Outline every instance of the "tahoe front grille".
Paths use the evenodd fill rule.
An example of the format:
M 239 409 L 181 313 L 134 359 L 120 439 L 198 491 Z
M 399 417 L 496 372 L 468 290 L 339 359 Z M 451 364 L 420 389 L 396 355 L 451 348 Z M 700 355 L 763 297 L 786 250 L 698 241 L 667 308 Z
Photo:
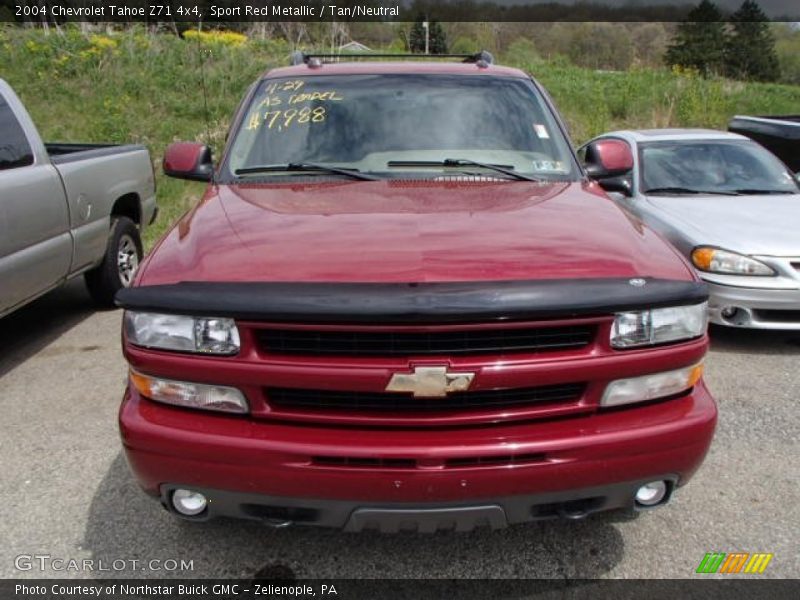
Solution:
M 568 383 L 535 387 L 451 393 L 443 398 L 417 398 L 410 394 L 379 392 L 355 392 L 271 387 L 266 389 L 268 403 L 274 407 L 282 409 L 333 411 L 428 411 L 432 412 L 464 409 L 481 410 L 515 408 L 541 404 L 575 401 L 584 394 L 586 383 Z
M 271 328 L 254 330 L 260 348 L 269 353 L 297 355 L 323 355 L 385 357 L 396 356 L 494 354 L 511 353 L 526 353 L 583 348 L 593 340 L 595 324 L 566 326 L 474 329 L 406 332 L 390 331 L 279 329 Z

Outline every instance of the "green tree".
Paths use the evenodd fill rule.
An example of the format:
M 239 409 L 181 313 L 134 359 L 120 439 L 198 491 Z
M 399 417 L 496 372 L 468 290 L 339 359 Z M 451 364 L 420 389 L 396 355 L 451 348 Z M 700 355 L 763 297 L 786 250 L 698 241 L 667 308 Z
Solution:
M 425 53 L 425 30 L 423 24 L 425 20 L 425 15 L 419 14 L 410 31 L 408 41 L 409 51 L 413 53 Z
M 448 54 L 448 46 L 446 34 L 441 24 L 437 21 L 430 21 L 430 31 L 429 48 L 431 54 Z
M 452 49 L 453 53 L 460 54 L 467 54 L 476 52 L 476 45 L 473 39 L 469 37 L 465 36 L 460 36 L 455 39 L 452 45 Z
M 679 66 L 697 69 L 704 76 L 723 72 L 726 43 L 726 36 L 722 13 L 716 5 L 709 0 L 702 0 L 699 5 L 690 11 L 686 20 L 678 25 L 676 35 L 665 54 L 664 60 L 668 66 Z
M 634 52 L 634 63 L 640 66 L 654 67 L 660 64 L 664 55 L 669 40 L 669 36 L 664 23 L 649 23 L 635 24 L 630 27 L 630 36 Z
M 523 65 L 527 68 L 541 62 L 540 58 L 535 45 L 533 41 L 524 37 L 516 37 L 507 48 L 506 55 L 510 61 L 514 61 L 516 64 Z
M 770 29 L 768 18 L 757 3 L 753 0 L 745 0 L 738 10 L 731 16 L 732 32 L 727 41 L 725 48 L 725 71 L 728 76 L 737 79 L 763 81 L 776 81 L 780 76 L 780 69 L 775 46 L 775 39 Z
M 446 34 L 441 24 L 437 21 L 429 21 L 428 40 L 428 49 L 431 54 L 446 54 L 448 50 Z M 409 50 L 413 53 L 424 53 L 426 47 L 425 40 L 426 32 L 423 24 L 426 19 L 421 13 L 417 18 L 412 27 L 409 36 Z
M 580 66 L 597 69 L 612 70 L 625 70 L 629 68 L 633 60 L 633 46 L 629 34 L 623 26 L 610 23 L 581 23 L 573 32 L 571 37 L 568 52 L 568 56 L 573 63 Z
M 800 28 L 792 27 L 785 23 L 774 25 L 773 31 L 776 36 L 776 51 L 781 70 L 781 82 L 797 85 L 800 85 Z

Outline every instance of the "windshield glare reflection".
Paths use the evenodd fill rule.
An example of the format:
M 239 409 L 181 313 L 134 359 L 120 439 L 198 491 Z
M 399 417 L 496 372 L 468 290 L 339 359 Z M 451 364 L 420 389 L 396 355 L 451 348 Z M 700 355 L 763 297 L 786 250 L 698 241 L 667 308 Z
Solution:
M 296 79 L 274 79 L 261 82 L 233 142 L 227 169 L 228 173 L 255 171 L 257 167 L 271 167 L 270 173 L 260 172 L 259 177 L 278 174 L 287 175 L 279 166 L 314 163 L 392 177 L 414 174 L 435 177 L 448 172 L 492 173 L 488 168 L 455 164 L 451 159 L 495 165 L 540 179 L 575 180 L 579 175 L 569 146 L 550 111 L 531 82 L 521 78 L 453 75 L 382 75 L 315 76 Z M 390 166 L 390 163 L 417 163 L 407 167 Z
M 644 193 L 679 194 L 682 189 L 688 193 L 697 192 L 741 194 L 750 193 L 798 193 L 798 186 L 792 175 L 777 158 L 753 142 L 745 141 L 690 141 L 640 143 L 642 189 Z

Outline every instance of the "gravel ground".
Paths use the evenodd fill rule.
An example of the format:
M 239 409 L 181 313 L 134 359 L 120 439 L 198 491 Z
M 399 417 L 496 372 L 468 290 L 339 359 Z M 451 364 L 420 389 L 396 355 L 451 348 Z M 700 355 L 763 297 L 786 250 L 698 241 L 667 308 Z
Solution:
M 800 577 L 800 532 L 798 410 L 800 391 L 800 333 L 762 333 L 712 329 L 713 348 L 707 364 L 707 380 L 721 407 L 717 436 L 705 464 L 691 484 L 679 492 L 668 507 L 633 518 L 600 515 L 578 522 L 547 522 L 465 534 L 415 535 L 350 534 L 314 529 L 273 530 L 250 522 L 220 521 L 201 525 L 177 521 L 142 494 L 128 472 L 119 441 L 115 418 L 127 370 L 119 348 L 119 312 L 93 312 L 81 282 L 74 282 L 0 322 L 0 408 L 0 540 L 0 577 L 95 577 L 110 573 L 16 570 L 15 556 L 43 554 L 56 558 L 114 561 L 193 560 L 193 572 L 169 572 L 127 567 L 113 576 L 253 577 L 262 576 L 404 578 L 429 577 L 690 578 L 706 551 L 772 552 L 775 556 L 763 577 Z

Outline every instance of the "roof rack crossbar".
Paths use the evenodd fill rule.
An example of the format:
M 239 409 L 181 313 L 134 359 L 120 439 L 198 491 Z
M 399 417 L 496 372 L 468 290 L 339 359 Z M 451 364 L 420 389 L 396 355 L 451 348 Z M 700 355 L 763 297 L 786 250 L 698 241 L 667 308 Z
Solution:
M 477 63 L 482 62 L 488 64 L 493 64 L 494 60 L 493 55 L 487 51 L 483 50 L 473 54 L 400 54 L 378 53 L 344 53 L 340 54 L 332 53 L 305 53 L 301 51 L 296 51 L 292 53 L 290 59 L 291 65 L 295 66 L 303 64 L 307 64 L 313 59 L 319 59 L 323 61 L 334 59 L 344 59 L 348 60 L 357 59 L 461 59 L 465 63 Z

